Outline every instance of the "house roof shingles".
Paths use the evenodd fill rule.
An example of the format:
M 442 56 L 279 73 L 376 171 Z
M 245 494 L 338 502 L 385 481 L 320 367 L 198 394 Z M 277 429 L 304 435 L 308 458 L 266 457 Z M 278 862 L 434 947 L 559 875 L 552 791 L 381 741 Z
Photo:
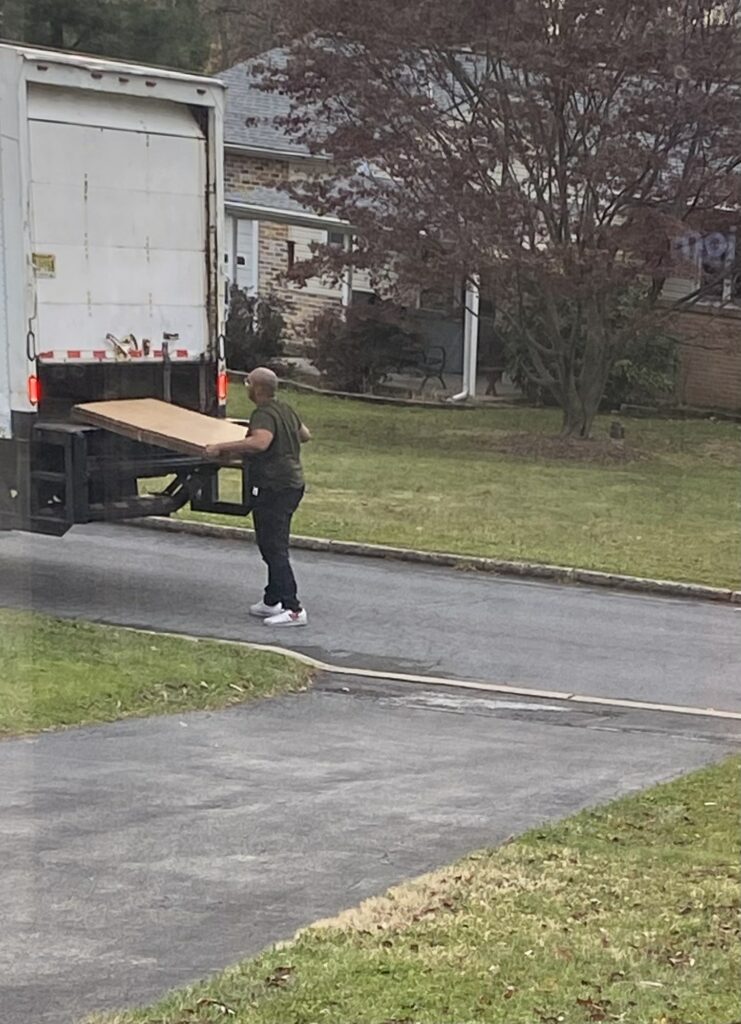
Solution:
M 257 66 L 263 65 L 281 68 L 287 65 L 287 51 L 277 48 L 248 61 L 236 65 L 220 73 L 217 77 L 227 86 L 224 137 L 226 146 L 240 146 L 300 157 L 310 157 L 308 146 L 297 142 L 274 124 L 275 119 L 287 115 L 290 110 L 290 99 L 281 93 L 263 91 L 259 87 L 260 75 L 254 71 Z

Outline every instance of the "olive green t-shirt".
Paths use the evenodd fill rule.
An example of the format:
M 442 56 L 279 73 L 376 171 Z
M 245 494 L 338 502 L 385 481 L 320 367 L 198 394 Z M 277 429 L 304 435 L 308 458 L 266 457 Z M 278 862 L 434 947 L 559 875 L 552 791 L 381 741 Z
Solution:
M 305 484 L 300 457 L 301 442 L 299 436 L 301 420 L 294 410 L 283 402 L 273 399 L 269 403 L 256 407 L 250 418 L 250 430 L 264 429 L 273 433 L 273 439 L 267 450 L 254 457 L 252 464 L 251 480 L 254 485 L 266 490 L 279 490 L 287 488 L 300 488 Z

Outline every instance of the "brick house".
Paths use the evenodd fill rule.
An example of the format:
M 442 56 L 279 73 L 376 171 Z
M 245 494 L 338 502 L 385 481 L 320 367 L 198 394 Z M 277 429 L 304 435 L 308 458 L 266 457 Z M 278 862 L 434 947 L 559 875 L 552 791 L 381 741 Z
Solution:
M 259 90 L 253 62 L 247 61 L 222 72 L 219 77 L 228 86 L 225 125 L 225 184 L 228 279 L 255 294 L 273 292 L 289 303 L 288 323 L 289 339 L 298 344 L 306 337 L 305 324 L 320 310 L 348 305 L 360 294 L 372 291 L 367 275 L 356 272 L 340 285 L 312 278 L 303 289 L 286 283 L 282 278 L 293 262 L 309 258 L 311 242 L 347 244 L 349 225 L 303 208 L 278 187 L 280 183 L 320 173 L 329 163 L 285 135 L 273 122 L 290 109 L 286 97 Z M 730 223 L 727 230 L 693 238 L 686 276 L 668 279 L 664 291 L 670 300 L 694 291 L 711 273 L 717 278 L 718 259 L 725 263 L 728 273 L 698 304 L 674 316 L 669 329 L 680 341 L 676 396 L 678 405 L 741 412 L 741 251 L 736 255 L 736 227 Z M 448 371 L 467 373 L 472 385 L 476 372 L 466 371 L 462 338 L 472 325 L 465 326 L 459 312 L 454 320 L 441 319 L 439 310 L 430 310 L 429 338 L 434 342 L 444 342 L 449 355 Z M 272 50 L 260 60 L 272 63 L 285 60 L 284 51 Z M 474 315 L 475 329 L 478 334 L 478 317 Z
M 356 269 L 340 284 L 314 278 L 300 288 L 285 281 L 284 276 L 294 262 L 308 259 L 312 242 L 349 245 L 351 236 L 349 224 L 304 208 L 279 188 L 280 183 L 320 174 L 331 162 L 315 155 L 284 134 L 273 122 L 290 111 L 288 98 L 259 89 L 255 63 L 279 64 L 286 59 L 285 52 L 277 48 L 256 59 L 235 65 L 218 75 L 227 87 L 224 134 L 225 158 L 226 252 L 228 280 L 254 294 L 274 293 L 288 304 L 287 320 L 289 347 L 296 352 L 307 339 L 306 324 L 321 310 L 344 307 L 373 292 L 368 273 Z M 464 396 L 475 391 L 476 367 L 465 361 L 464 336 L 479 332 L 480 318 L 485 330 L 493 324 L 481 305 L 481 319 L 451 286 L 450 302 L 441 303 L 439 294 L 421 292 L 413 301 L 419 312 L 418 330 L 429 346 L 445 349 L 445 372 L 463 376 Z
M 309 258 L 312 242 L 345 245 L 349 227 L 337 219 L 318 215 L 300 205 L 278 187 L 281 182 L 301 179 L 321 172 L 327 161 L 312 155 L 274 126 L 273 120 L 287 112 L 289 103 L 284 97 L 259 91 L 251 62 L 247 61 L 225 71 L 218 76 L 228 86 L 225 125 L 225 178 L 227 275 L 230 281 L 251 292 L 264 295 L 271 291 L 288 303 L 287 319 L 289 339 L 300 343 L 307 322 L 317 313 L 329 307 L 338 308 L 352 300 L 352 292 L 371 291 L 367 278 L 354 274 L 353 280 L 338 284 L 314 278 L 301 288 L 285 282 L 284 276 L 293 263 Z M 272 51 L 262 59 L 281 60 L 281 51 Z

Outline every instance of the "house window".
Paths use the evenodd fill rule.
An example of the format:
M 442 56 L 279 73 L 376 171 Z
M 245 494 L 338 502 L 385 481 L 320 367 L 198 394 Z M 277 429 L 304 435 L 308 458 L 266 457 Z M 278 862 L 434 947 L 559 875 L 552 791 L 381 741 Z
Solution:
M 345 245 L 345 233 L 338 231 L 327 231 L 327 245 L 331 246 L 335 246 L 343 249 Z
M 741 267 L 737 253 L 736 228 L 723 232 L 714 232 L 704 236 L 697 242 L 697 255 L 699 267 L 699 283 L 703 290 L 703 300 L 711 302 L 741 302 Z
M 295 241 L 290 240 L 286 242 L 287 248 L 287 268 L 289 272 L 293 269 L 295 262 L 295 251 L 296 245 Z

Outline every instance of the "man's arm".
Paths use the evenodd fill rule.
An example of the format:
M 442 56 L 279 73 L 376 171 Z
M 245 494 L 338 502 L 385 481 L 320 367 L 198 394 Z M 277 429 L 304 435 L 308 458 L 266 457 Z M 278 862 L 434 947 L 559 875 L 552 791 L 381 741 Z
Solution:
M 267 450 L 273 440 L 273 432 L 262 427 L 250 432 L 244 439 L 219 445 L 210 445 L 206 447 L 204 454 L 206 459 L 211 460 L 227 455 L 241 455 L 258 454 Z
M 302 422 L 299 429 L 299 440 L 303 443 L 310 441 L 312 437 L 311 433 L 308 427 Z

